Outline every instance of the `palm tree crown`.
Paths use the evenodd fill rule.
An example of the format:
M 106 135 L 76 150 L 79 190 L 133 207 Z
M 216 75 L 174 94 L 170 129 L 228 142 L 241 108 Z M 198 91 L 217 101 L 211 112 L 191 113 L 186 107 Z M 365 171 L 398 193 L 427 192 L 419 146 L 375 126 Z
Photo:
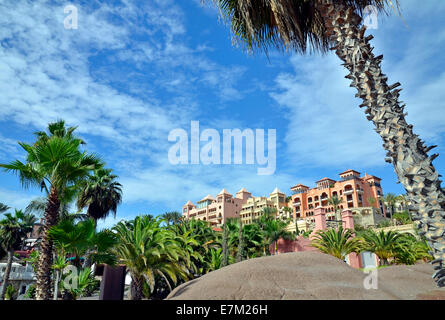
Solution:
M 94 170 L 93 175 L 89 175 L 86 180 L 82 184 L 82 190 L 79 195 L 77 202 L 78 209 L 81 209 L 87 207 L 87 215 L 97 221 L 97 220 L 106 218 L 111 211 L 115 216 L 117 211 L 117 207 L 122 201 L 122 185 L 114 180 L 118 178 L 118 176 L 111 174 L 112 170 L 101 168 Z
M 302 53 L 316 51 L 326 52 L 332 44 L 326 32 L 326 24 L 321 13 L 322 7 L 327 1 L 315 0 L 298 0 L 294 1 L 280 0 L 265 1 L 261 0 L 211 0 L 220 10 L 224 18 L 230 21 L 233 41 L 244 46 L 250 51 L 258 49 L 267 52 L 270 47 L 292 49 Z M 383 11 L 388 4 L 398 4 L 397 0 L 351 0 L 335 0 L 340 4 L 353 9 L 355 13 L 361 16 L 365 8 L 369 5 L 375 6 L 378 11 Z

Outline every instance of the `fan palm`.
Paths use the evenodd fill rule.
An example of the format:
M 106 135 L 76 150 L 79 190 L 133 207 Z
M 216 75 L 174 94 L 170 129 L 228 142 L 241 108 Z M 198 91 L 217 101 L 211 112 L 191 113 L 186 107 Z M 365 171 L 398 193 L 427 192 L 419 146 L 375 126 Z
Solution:
M 365 36 L 366 27 L 362 22 L 365 7 L 372 5 L 380 12 L 385 11 L 388 6 L 398 6 L 398 0 L 297 0 L 293 1 L 283 0 L 210 0 L 218 6 L 223 17 L 230 22 L 232 35 L 236 44 L 242 44 L 249 50 L 263 50 L 267 52 L 269 48 L 282 48 L 294 50 L 299 53 L 334 50 L 350 73 L 345 77 L 351 80 L 351 85 L 357 89 L 357 95 L 363 102 L 359 107 L 364 107 L 368 120 L 372 121 L 384 142 L 383 146 L 387 152 L 386 161 L 393 164 L 399 180 L 405 188 L 409 200 L 412 205 L 412 214 L 414 219 L 419 221 L 418 228 L 429 242 L 434 251 L 435 277 L 438 286 L 445 286 L 445 269 L 443 265 L 445 257 L 445 230 L 443 226 L 443 216 L 445 216 L 445 193 L 441 186 L 438 173 L 433 164 L 433 160 L 439 155 L 435 154 L 429 156 L 429 151 L 436 146 L 428 147 L 413 131 L 413 126 L 406 122 L 404 110 L 405 105 L 399 101 L 400 91 L 400 83 L 389 85 L 381 67 L 383 56 L 375 56 L 370 42 L 373 36 Z
M 374 207 L 377 202 L 376 198 L 374 197 L 368 197 L 367 200 L 370 206 L 373 207 Z
M 46 142 L 52 137 L 56 137 L 72 139 L 77 141 L 81 144 L 86 144 L 83 140 L 77 137 L 73 134 L 77 127 L 65 127 L 65 120 L 59 120 L 48 124 L 48 133 L 44 131 L 38 131 L 34 133 L 37 138 L 35 145 Z
M 114 250 L 120 262 L 125 264 L 130 273 L 132 280 L 132 300 L 138 300 L 142 299 L 144 282 L 149 284 L 152 293 L 155 286 L 155 275 L 161 276 L 166 282 L 170 286 L 168 278 L 175 283 L 178 277 L 186 280 L 189 276 L 188 271 L 182 263 L 184 257 L 178 244 L 174 234 L 171 230 L 161 228 L 159 220 L 149 219 L 144 216 L 137 216 L 131 225 L 121 222 L 118 223 L 113 229 L 118 239 L 118 243 Z
M 75 223 L 73 219 L 65 219 L 49 229 L 48 234 L 49 237 L 53 242 L 57 249 L 70 258 L 71 264 L 77 267 L 81 267 L 81 259 L 88 252 L 93 262 L 98 263 L 104 263 L 112 265 L 115 263 L 115 256 L 111 253 L 111 249 L 116 243 L 116 237 L 111 231 L 107 230 L 96 232 L 94 220 L 90 219 L 76 223 Z
M 2 213 L 8 210 L 9 208 L 8 206 L 0 202 L 0 213 Z
M 87 207 L 87 215 L 97 223 L 98 219 L 105 219 L 111 211 L 115 216 L 117 211 L 117 207 L 122 201 L 122 185 L 114 180 L 118 177 L 112 174 L 112 170 L 110 169 L 98 168 L 82 183 L 82 189 L 78 197 L 77 204 L 79 210 Z
M 26 234 L 32 230 L 32 227 L 35 222 L 35 217 L 26 215 L 20 210 L 15 210 L 14 215 L 7 213 L 5 214 L 5 218 L 0 221 L 0 244 L 5 251 L 6 251 L 8 255 L 7 264 L 4 276 L 3 282 L 2 289 L 0 293 L 0 300 L 4 300 L 6 290 L 8 286 L 10 273 L 13 260 L 13 256 L 14 250 L 20 243 L 26 235 Z
M 342 220 L 341 214 L 339 214 L 338 209 L 339 209 L 339 205 L 343 202 L 342 198 L 339 198 L 335 195 L 328 199 L 328 204 L 332 205 L 334 208 L 335 213 L 337 222 Z
M 47 231 L 57 223 L 61 203 L 68 203 L 78 191 L 79 182 L 88 176 L 90 171 L 101 165 L 99 158 L 94 155 L 79 151 L 80 141 L 71 138 L 54 136 L 44 141 L 41 141 L 34 146 L 24 143 L 18 144 L 27 152 L 26 163 L 16 160 L 9 164 L 0 164 L 6 171 L 11 171 L 17 173 L 21 182 L 24 187 L 28 187 L 32 185 L 36 185 L 46 192 L 48 198 L 44 216 L 44 233 L 40 247 L 40 260 L 37 274 L 36 297 L 39 300 L 46 300 L 50 299 L 50 293 L 52 254 L 53 250 L 51 240 L 48 238 Z
M 317 231 L 312 241 L 311 245 L 317 248 L 322 252 L 333 256 L 344 261 L 347 255 L 351 253 L 357 253 L 361 252 L 362 247 L 360 239 L 356 237 L 354 237 L 353 232 L 349 229 L 343 229 L 343 227 L 339 227 L 338 229 L 334 229 L 322 230 Z
M 393 212 L 395 203 L 397 202 L 397 198 L 395 194 L 391 193 L 388 193 L 384 195 L 383 200 L 386 205 L 389 212 L 390 218 L 392 222 L 392 220 Z
M 47 204 L 47 197 L 39 197 L 30 201 L 29 205 L 25 209 L 25 213 L 34 213 L 39 215 L 37 216 L 44 216 L 45 211 Z M 65 203 L 60 203 L 59 215 L 58 220 L 64 220 L 62 219 L 72 218 L 80 220 L 84 220 L 89 217 L 85 214 L 79 213 L 70 213 L 68 210 L 69 206 Z
M 175 211 L 171 211 L 173 212 L 166 212 L 160 216 L 169 224 L 178 224 L 181 220 L 182 216 L 179 212 Z
M 263 231 L 264 237 L 268 245 L 274 244 L 274 253 L 277 254 L 277 244 L 279 239 L 292 240 L 296 237 L 292 233 L 286 230 L 287 224 L 289 223 L 281 220 L 270 220 L 266 222 Z
M 366 250 L 375 253 L 381 260 L 383 265 L 389 265 L 389 259 L 395 257 L 401 234 L 393 231 L 384 232 L 383 230 L 378 233 L 372 230 L 368 230 L 361 235 L 364 241 L 364 246 Z

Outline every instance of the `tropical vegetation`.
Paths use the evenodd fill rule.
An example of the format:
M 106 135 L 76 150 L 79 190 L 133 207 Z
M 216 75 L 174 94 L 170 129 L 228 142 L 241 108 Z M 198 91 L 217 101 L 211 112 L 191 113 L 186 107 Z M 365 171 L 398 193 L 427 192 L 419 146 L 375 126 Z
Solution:
M 418 226 L 421 235 L 425 237 L 433 249 L 435 259 L 436 271 L 434 277 L 438 286 L 445 286 L 445 242 L 443 226 L 443 218 L 445 214 L 445 192 L 441 186 L 440 176 L 433 165 L 433 161 L 439 154 L 429 155 L 429 151 L 437 146 L 428 146 L 413 131 L 413 126 L 407 123 L 404 110 L 405 106 L 399 99 L 400 95 L 399 82 L 388 84 L 388 78 L 381 69 L 383 55 L 374 55 L 371 43 L 373 35 L 366 35 L 366 26 L 363 22 L 367 7 L 371 5 L 379 12 L 388 13 L 388 7 L 395 9 L 399 4 L 397 0 L 344 0 L 332 1 L 318 0 L 298 1 L 276 0 L 267 1 L 253 0 L 211 0 L 218 8 L 224 20 L 229 22 L 234 44 L 240 45 L 250 52 L 254 51 L 267 52 L 271 49 L 291 50 L 298 53 L 317 52 L 325 53 L 329 50 L 333 50 L 349 73 L 346 77 L 357 91 L 357 97 L 363 101 L 360 107 L 364 109 L 368 120 L 374 124 L 376 132 L 380 135 L 383 141 L 383 147 L 387 151 L 385 161 L 392 163 L 399 180 L 405 188 L 414 220 L 419 221 Z

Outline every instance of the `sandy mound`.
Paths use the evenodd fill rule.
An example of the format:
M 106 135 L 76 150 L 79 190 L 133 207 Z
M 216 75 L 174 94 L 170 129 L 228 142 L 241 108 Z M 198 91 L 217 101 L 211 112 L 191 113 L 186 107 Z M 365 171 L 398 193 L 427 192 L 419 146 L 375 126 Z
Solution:
M 167 299 L 200 300 L 206 299 L 239 300 L 334 299 L 414 299 L 420 294 L 419 299 L 425 298 L 424 294 L 437 289 L 431 277 L 433 270 L 432 266 L 428 264 L 409 266 L 396 266 L 378 269 L 378 289 L 365 289 L 364 280 L 368 275 L 359 270 L 351 268 L 345 263 L 331 256 L 317 252 L 298 252 L 258 258 L 231 265 L 184 284 L 174 289 Z M 441 288 L 439 292 L 445 292 Z

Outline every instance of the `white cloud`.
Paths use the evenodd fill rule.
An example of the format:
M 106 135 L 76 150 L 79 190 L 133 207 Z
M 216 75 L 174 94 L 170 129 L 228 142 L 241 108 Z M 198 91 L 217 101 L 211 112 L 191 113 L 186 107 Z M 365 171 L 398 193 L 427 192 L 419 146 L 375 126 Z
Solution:
M 380 166 L 385 165 L 381 138 L 375 133 L 373 124 L 366 120 L 366 116 L 359 106 L 361 101 L 354 97 L 357 89 L 349 87 L 350 81 L 343 77 L 348 73 L 340 64 L 341 62 L 333 53 L 326 56 L 292 56 L 290 60 L 292 68 L 289 72 L 282 73 L 275 79 L 276 85 L 271 95 L 278 105 L 285 108 L 289 124 L 286 140 L 292 160 L 302 166 L 322 166 L 326 168 Z M 443 70 L 443 60 L 438 59 L 445 48 L 445 33 L 442 27 L 442 18 L 445 13 L 445 7 L 430 3 L 419 11 L 418 2 L 408 1 L 402 5 L 404 18 L 407 22 L 408 29 L 399 16 L 388 17 L 379 22 L 379 30 L 369 30 L 375 37 L 372 42 L 375 54 L 384 54 L 383 71 L 389 76 L 389 83 L 401 82 L 403 90 L 401 98 L 407 105 L 407 122 L 414 124 L 414 131 L 429 142 L 436 142 L 442 137 L 445 130 L 445 115 L 443 111 L 445 98 L 445 74 Z M 429 23 L 420 23 L 427 14 L 430 18 Z
M 40 196 L 41 195 L 35 194 L 31 194 L 27 192 L 19 192 L 15 191 L 7 190 L 3 188 L 0 188 L 0 202 L 5 204 L 11 208 L 10 211 L 15 210 L 13 209 L 23 210 L 26 208 L 30 201 Z

